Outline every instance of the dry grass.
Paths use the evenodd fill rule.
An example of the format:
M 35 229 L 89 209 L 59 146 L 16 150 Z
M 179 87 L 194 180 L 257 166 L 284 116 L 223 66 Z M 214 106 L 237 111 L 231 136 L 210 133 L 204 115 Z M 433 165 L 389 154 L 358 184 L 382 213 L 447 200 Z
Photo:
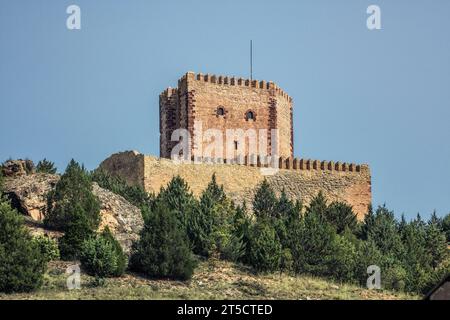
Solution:
M 0 299 L 46 299 L 59 300 L 98 299 L 102 300 L 109 299 L 238 299 L 347 299 L 355 300 L 368 299 L 418 299 L 419 297 L 402 293 L 368 290 L 352 285 L 336 283 L 323 279 L 305 276 L 293 276 L 276 274 L 262 275 L 254 275 L 247 267 L 217 260 L 201 261 L 192 279 L 186 282 L 167 280 L 163 279 L 157 280 L 148 279 L 135 274 L 129 273 L 120 278 L 108 279 L 100 286 L 95 285 L 95 279 L 85 274 L 81 275 L 81 290 L 70 290 L 66 289 L 66 278 L 65 269 L 72 263 L 64 262 L 51 262 L 45 278 L 45 284 L 41 289 L 33 293 L 8 295 L 0 294 Z

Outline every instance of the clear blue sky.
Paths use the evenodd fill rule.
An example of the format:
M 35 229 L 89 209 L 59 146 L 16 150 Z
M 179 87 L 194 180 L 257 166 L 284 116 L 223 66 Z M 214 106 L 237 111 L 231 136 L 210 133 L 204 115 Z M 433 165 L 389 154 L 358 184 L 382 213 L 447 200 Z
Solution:
M 365 163 L 371 164 L 373 179 L 373 199 L 375 205 L 385 203 L 399 215 L 404 212 L 410 218 L 418 212 L 427 217 L 435 208 L 439 215 L 448 214 L 450 207 L 450 0 L 403 0 L 299 1 L 215 1 L 97 0 L 47 1 L 0 0 L 0 159 L 28 157 L 36 161 L 44 157 L 55 161 L 61 171 L 73 157 L 92 169 L 113 152 L 134 149 L 144 153 L 157 155 L 159 151 L 158 94 L 188 70 L 246 77 L 249 72 L 248 55 L 250 38 L 254 41 L 254 78 L 277 81 L 294 99 L 295 155 L 306 158 Z M 66 8 L 71 4 L 80 5 L 82 14 L 82 30 L 70 32 L 66 27 Z M 371 3 L 381 7 L 382 31 L 369 31 L 366 26 L 366 9 Z

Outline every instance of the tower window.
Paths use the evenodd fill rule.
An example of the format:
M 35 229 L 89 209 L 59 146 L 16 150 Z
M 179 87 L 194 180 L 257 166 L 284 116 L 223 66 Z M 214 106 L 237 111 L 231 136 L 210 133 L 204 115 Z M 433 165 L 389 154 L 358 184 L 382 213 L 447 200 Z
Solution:
M 235 150 L 238 150 L 238 141 L 234 141 L 234 144 Z
M 218 107 L 216 112 L 217 116 L 223 116 L 225 115 L 225 111 L 224 107 L 220 106 Z
M 246 117 L 245 115 L 247 121 L 251 120 L 254 121 L 255 121 L 255 115 L 253 111 L 247 111 L 246 113 Z

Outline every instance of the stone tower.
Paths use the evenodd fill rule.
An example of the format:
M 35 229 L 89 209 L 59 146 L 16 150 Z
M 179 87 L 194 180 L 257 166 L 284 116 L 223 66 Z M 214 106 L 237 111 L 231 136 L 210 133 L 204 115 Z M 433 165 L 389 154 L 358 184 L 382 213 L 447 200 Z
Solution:
M 172 133 L 177 129 L 186 129 L 190 136 L 189 145 L 190 156 L 203 156 L 213 140 L 223 146 L 223 154 L 210 154 L 215 158 L 225 158 L 226 150 L 236 150 L 240 155 L 249 156 L 255 153 L 270 155 L 275 155 L 288 158 L 293 156 L 293 106 L 292 99 L 285 92 L 272 82 L 260 81 L 224 76 L 197 74 L 188 71 L 178 82 L 178 88 L 167 88 L 160 96 L 160 156 L 164 158 L 170 158 L 172 150 L 179 141 L 171 141 Z M 256 133 L 257 146 L 250 146 L 252 132 Z M 210 136 L 207 132 L 222 133 L 223 141 L 215 139 L 216 135 Z M 239 129 L 245 132 L 244 140 L 238 139 L 236 134 Z

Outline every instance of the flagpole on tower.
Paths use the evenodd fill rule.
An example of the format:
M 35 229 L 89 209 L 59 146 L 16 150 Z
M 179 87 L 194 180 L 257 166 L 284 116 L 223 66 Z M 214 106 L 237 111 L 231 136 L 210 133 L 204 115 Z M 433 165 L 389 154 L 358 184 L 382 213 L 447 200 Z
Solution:
M 251 39 L 250 44 L 250 79 L 253 80 L 253 44 Z

